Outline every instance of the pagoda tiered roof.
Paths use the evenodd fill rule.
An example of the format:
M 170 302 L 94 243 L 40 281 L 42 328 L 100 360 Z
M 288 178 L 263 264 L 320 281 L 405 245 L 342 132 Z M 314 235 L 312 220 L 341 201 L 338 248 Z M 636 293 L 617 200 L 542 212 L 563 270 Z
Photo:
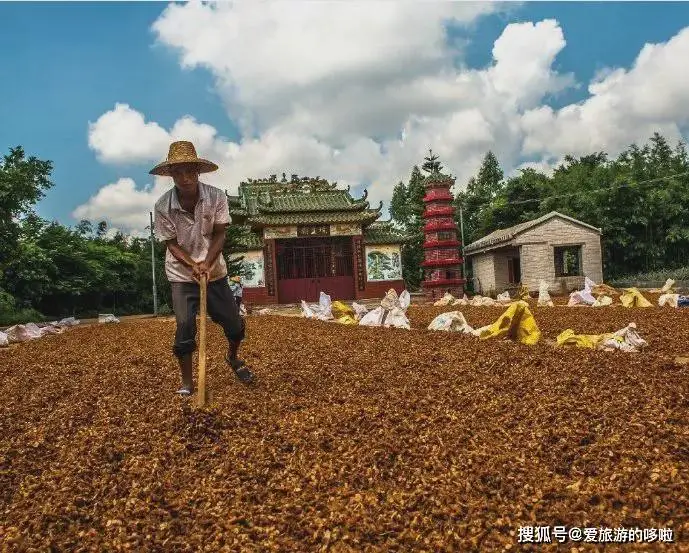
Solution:
M 361 198 L 353 199 L 348 189 L 338 189 L 337 185 L 319 177 L 313 178 L 293 176 L 289 182 L 283 173 L 283 179 L 278 181 L 276 175 L 260 180 L 249 179 L 239 184 L 239 196 L 228 196 L 230 213 L 236 222 L 248 224 L 253 227 L 341 223 L 358 223 L 365 227 L 377 220 L 381 213 L 383 202 L 376 209 L 371 209 L 365 190 Z

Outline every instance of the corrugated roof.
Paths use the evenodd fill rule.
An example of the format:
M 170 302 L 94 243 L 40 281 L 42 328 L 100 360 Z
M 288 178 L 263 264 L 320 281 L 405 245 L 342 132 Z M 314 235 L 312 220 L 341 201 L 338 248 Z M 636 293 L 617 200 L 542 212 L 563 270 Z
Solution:
M 521 223 L 505 229 L 499 229 L 476 241 L 470 244 L 465 247 L 465 253 L 489 247 L 495 247 L 514 238 L 519 234 L 529 229 L 545 222 L 554 217 L 559 217 L 575 224 L 586 227 L 595 231 L 601 233 L 601 229 L 555 211 L 553 211 L 541 217 L 530 221 Z

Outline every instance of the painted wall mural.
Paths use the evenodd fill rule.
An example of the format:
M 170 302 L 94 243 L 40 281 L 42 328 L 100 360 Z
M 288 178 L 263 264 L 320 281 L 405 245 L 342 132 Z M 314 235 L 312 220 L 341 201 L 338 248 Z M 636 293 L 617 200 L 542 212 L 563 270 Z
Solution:
M 379 246 L 366 246 L 366 264 L 367 280 L 372 281 L 402 280 L 401 257 L 400 245 L 381 245 Z
M 252 250 L 242 254 L 243 256 L 243 264 L 245 272 L 245 275 L 242 279 L 243 286 L 249 288 L 265 286 L 265 280 L 264 259 L 263 250 Z

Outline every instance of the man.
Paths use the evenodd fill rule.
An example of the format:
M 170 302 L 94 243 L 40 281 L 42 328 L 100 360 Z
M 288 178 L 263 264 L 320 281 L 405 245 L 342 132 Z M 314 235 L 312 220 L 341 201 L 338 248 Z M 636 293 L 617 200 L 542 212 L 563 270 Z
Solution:
M 171 284 L 173 307 L 176 318 L 176 331 L 173 352 L 179 361 L 183 387 L 176 392 L 182 395 L 193 394 L 192 355 L 196 348 L 196 316 L 199 308 L 200 292 L 199 282 L 203 275 L 207 277 L 207 310 L 212 320 L 222 326 L 229 345 L 226 361 L 243 383 L 251 383 L 255 376 L 237 356 L 238 350 L 245 333 L 244 324 L 227 281 L 227 266 L 222 254 L 226 226 L 230 223 L 227 199 L 224 192 L 217 188 L 200 182 L 198 174 L 216 171 L 219 167 L 210 161 L 198 158 L 193 143 L 185 141 L 171 143 L 167 159 L 152 169 L 150 174 L 173 177 L 174 187 L 160 197 L 155 206 L 155 232 L 159 240 L 164 241 L 167 247 L 165 262 L 166 275 Z

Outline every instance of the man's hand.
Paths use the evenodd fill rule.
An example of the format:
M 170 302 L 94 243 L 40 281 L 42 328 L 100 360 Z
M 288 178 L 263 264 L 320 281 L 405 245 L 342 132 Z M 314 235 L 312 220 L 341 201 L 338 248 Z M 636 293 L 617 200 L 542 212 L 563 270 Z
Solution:
M 207 281 L 210 274 L 210 268 L 205 260 L 197 263 L 195 263 L 192 268 L 193 272 L 193 278 L 196 282 L 200 282 L 201 277 L 205 274 Z

